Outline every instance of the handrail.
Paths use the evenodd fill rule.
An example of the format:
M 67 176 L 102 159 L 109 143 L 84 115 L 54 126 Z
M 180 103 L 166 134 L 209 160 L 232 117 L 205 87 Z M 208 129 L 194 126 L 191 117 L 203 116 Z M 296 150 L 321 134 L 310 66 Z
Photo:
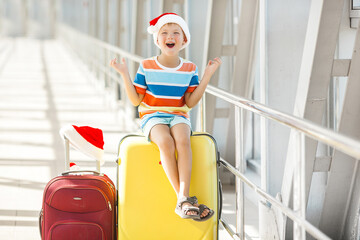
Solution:
M 80 59 L 86 64 L 87 64 L 92 71 L 94 71 L 98 78 L 97 80 L 100 80 L 99 75 L 100 74 L 111 81 L 113 83 L 118 83 L 121 87 L 121 95 L 125 95 L 123 83 L 119 74 L 109 67 L 110 60 L 117 55 L 121 57 L 126 57 L 130 62 L 129 66 L 130 74 L 134 73 L 134 63 L 140 63 L 144 58 L 138 55 L 130 53 L 127 51 L 91 36 L 81 32 L 66 24 L 58 22 L 57 25 L 57 29 L 61 34 L 58 35 L 72 50 L 78 54 Z M 117 106 L 121 106 L 126 113 L 120 115 L 126 125 L 130 123 L 136 123 L 127 129 L 135 129 L 138 125 L 135 120 L 134 108 L 126 98 L 116 100 Z M 110 92 L 110 94 L 104 94 L 107 99 L 111 98 L 115 93 L 117 88 L 115 87 L 106 88 L 106 85 L 104 89 Z M 103 86 L 106 81 L 104 78 L 104 82 L 100 81 L 95 82 L 96 86 Z M 114 101 L 111 102 L 113 105 Z
M 112 52 L 120 55 L 138 63 L 140 63 L 144 58 L 138 55 L 130 53 L 129 52 L 110 44 L 106 42 L 100 40 L 94 37 L 90 36 L 86 34 L 75 30 L 71 27 L 68 26 L 64 24 L 58 23 L 58 25 L 62 28 L 66 29 L 66 31 L 70 31 L 80 37 L 85 38 L 89 41 L 96 45 Z
M 302 135 L 306 135 L 318 141 L 321 141 L 353 157 L 358 160 L 360 159 L 360 142 L 356 140 L 313 123 L 305 119 L 290 115 L 245 98 L 237 96 L 210 85 L 208 85 L 206 92 L 227 102 L 235 105 L 235 118 L 241 126 L 235 125 L 236 138 L 239 145 L 236 150 L 236 163 L 237 169 L 232 166 L 224 160 L 220 161 L 222 165 L 239 179 L 244 182 L 236 185 L 236 203 L 243 202 L 244 198 L 243 185 L 245 182 L 249 186 L 259 195 L 265 200 L 277 207 L 281 212 L 294 221 L 294 233 L 296 230 L 296 239 L 305 239 L 305 230 L 313 236 L 319 239 L 329 240 L 330 238 L 306 220 L 305 215 L 306 208 L 305 201 L 305 179 L 304 138 Z M 297 182 L 297 191 L 294 191 L 294 198 L 301 199 L 294 204 L 294 210 L 292 210 L 247 179 L 240 171 L 244 171 L 242 167 L 243 161 L 242 145 L 243 141 L 241 134 L 243 130 L 243 113 L 238 109 L 243 109 L 248 110 L 258 115 L 278 122 L 295 130 L 300 133 L 300 139 L 298 141 L 299 155 L 294 159 L 297 165 L 294 171 L 294 177 Z M 239 222 L 236 228 L 238 234 L 243 240 L 245 235 L 244 228 L 244 224 L 242 220 L 244 216 L 244 204 L 237 204 L 236 215 Z M 204 115 L 200 117 L 204 120 Z
M 255 184 L 250 181 L 245 175 L 240 172 L 229 163 L 223 159 L 220 160 L 221 164 L 237 177 L 239 178 L 249 186 L 258 194 L 263 197 L 272 204 L 279 208 L 284 213 L 294 221 L 298 223 L 304 227 L 312 236 L 318 238 L 316 239 L 320 239 L 331 240 L 331 239 L 315 227 L 310 223 L 304 219 L 298 216 L 294 211 L 287 207 L 282 203 L 281 202 L 264 191 L 259 187 Z
M 224 228 L 232 238 L 236 240 L 240 240 L 240 239 L 237 235 L 226 222 L 226 220 L 225 222 L 222 218 L 219 220 L 221 224 L 222 224 Z
M 323 127 L 307 120 L 276 110 L 264 105 L 248 99 L 234 95 L 221 89 L 208 85 L 206 92 L 207 93 L 224 100 L 232 104 L 238 108 L 248 110 L 256 114 L 278 122 L 302 133 L 314 139 L 325 143 L 353 157 L 358 160 L 360 159 L 360 141 L 354 139 Z M 311 235 L 320 239 L 331 239 L 306 220 L 303 215 L 301 216 L 270 195 L 246 178 L 244 174 L 223 159 L 221 159 L 220 163 L 244 183 L 251 187 L 254 191 L 279 209 L 287 216 L 300 226 L 307 230 Z M 140 56 L 130 53 L 112 45 L 74 30 L 62 24 L 61 25 L 62 27 L 76 35 L 89 41 L 103 49 L 120 55 L 126 57 L 134 62 L 140 62 L 143 58 Z M 221 219 L 222 224 L 228 232 L 234 239 L 238 239 L 238 233 L 233 232 L 226 222 Z M 111 78 L 119 82 L 119 78 L 115 78 L 114 74 L 109 71 L 105 73 Z
M 210 85 L 208 85 L 206 91 L 206 92 L 237 106 L 253 112 L 259 115 L 276 121 L 291 128 L 302 132 L 308 136 L 314 139 L 325 143 L 353 157 L 358 160 L 360 159 L 360 141 L 354 139 L 344 135 L 336 132 L 332 130 L 327 129 L 308 120 L 284 113 L 278 110 L 276 110 L 264 105 L 248 99 L 234 95 L 230 93 Z

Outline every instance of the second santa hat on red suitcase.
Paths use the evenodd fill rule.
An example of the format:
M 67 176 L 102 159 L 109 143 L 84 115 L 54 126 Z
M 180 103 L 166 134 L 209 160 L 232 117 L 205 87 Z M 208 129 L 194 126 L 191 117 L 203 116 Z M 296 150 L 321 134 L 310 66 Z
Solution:
M 87 126 L 81 126 L 70 125 L 60 128 L 60 135 L 64 137 L 64 136 L 69 140 L 70 144 L 78 150 L 90 157 L 96 160 L 99 160 L 102 165 L 104 163 L 103 156 L 104 150 L 103 145 L 104 147 L 103 133 L 101 129 L 91 127 Z

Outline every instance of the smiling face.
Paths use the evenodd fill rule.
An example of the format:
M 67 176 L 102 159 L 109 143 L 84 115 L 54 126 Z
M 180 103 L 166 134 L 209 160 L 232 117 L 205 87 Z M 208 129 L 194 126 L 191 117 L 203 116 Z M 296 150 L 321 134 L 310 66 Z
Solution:
M 165 54 L 169 56 L 173 56 L 178 54 L 182 47 L 186 42 L 186 38 L 183 32 L 183 31 L 179 25 L 174 23 L 171 23 L 163 25 L 159 31 L 157 40 L 163 54 Z

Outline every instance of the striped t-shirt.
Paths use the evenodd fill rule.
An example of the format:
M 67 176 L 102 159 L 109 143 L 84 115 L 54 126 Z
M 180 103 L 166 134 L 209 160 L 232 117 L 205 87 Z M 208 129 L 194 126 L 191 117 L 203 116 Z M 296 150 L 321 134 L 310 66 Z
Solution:
M 199 83 L 198 76 L 198 70 L 195 64 L 180 58 L 181 63 L 175 68 L 169 68 L 162 66 L 157 60 L 157 56 L 143 60 L 140 65 L 134 81 L 134 85 L 138 94 L 144 94 L 144 97 L 138 108 L 139 113 L 143 125 L 152 117 L 167 117 L 172 116 L 175 114 L 189 119 L 188 111 L 190 110 L 185 103 L 185 92 L 193 92 Z

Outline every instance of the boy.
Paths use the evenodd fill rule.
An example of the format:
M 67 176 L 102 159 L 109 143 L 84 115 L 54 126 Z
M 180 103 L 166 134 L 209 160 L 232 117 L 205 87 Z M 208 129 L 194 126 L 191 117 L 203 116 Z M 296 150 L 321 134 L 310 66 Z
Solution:
M 202 96 L 211 77 L 221 64 L 221 60 L 216 58 L 208 63 L 202 79 L 199 84 L 198 71 L 196 65 L 179 57 L 179 52 L 190 44 L 190 34 L 187 24 L 181 17 L 174 13 L 165 13 L 149 22 L 148 32 L 153 34 L 154 42 L 161 50 L 160 55 L 142 61 L 133 83 L 132 84 L 124 58 L 118 64 L 114 58 L 109 64 L 122 76 L 127 94 L 133 105 L 138 106 L 141 120 L 141 127 L 145 136 L 159 147 L 162 165 L 167 176 L 178 197 L 178 201 L 175 211 L 180 217 L 203 221 L 209 219 L 215 212 L 202 204 L 198 205 L 196 197 L 189 197 L 190 180 L 191 176 L 192 156 L 190 143 L 191 127 L 188 111 L 198 103 Z M 177 150 L 177 160 L 174 154 Z

